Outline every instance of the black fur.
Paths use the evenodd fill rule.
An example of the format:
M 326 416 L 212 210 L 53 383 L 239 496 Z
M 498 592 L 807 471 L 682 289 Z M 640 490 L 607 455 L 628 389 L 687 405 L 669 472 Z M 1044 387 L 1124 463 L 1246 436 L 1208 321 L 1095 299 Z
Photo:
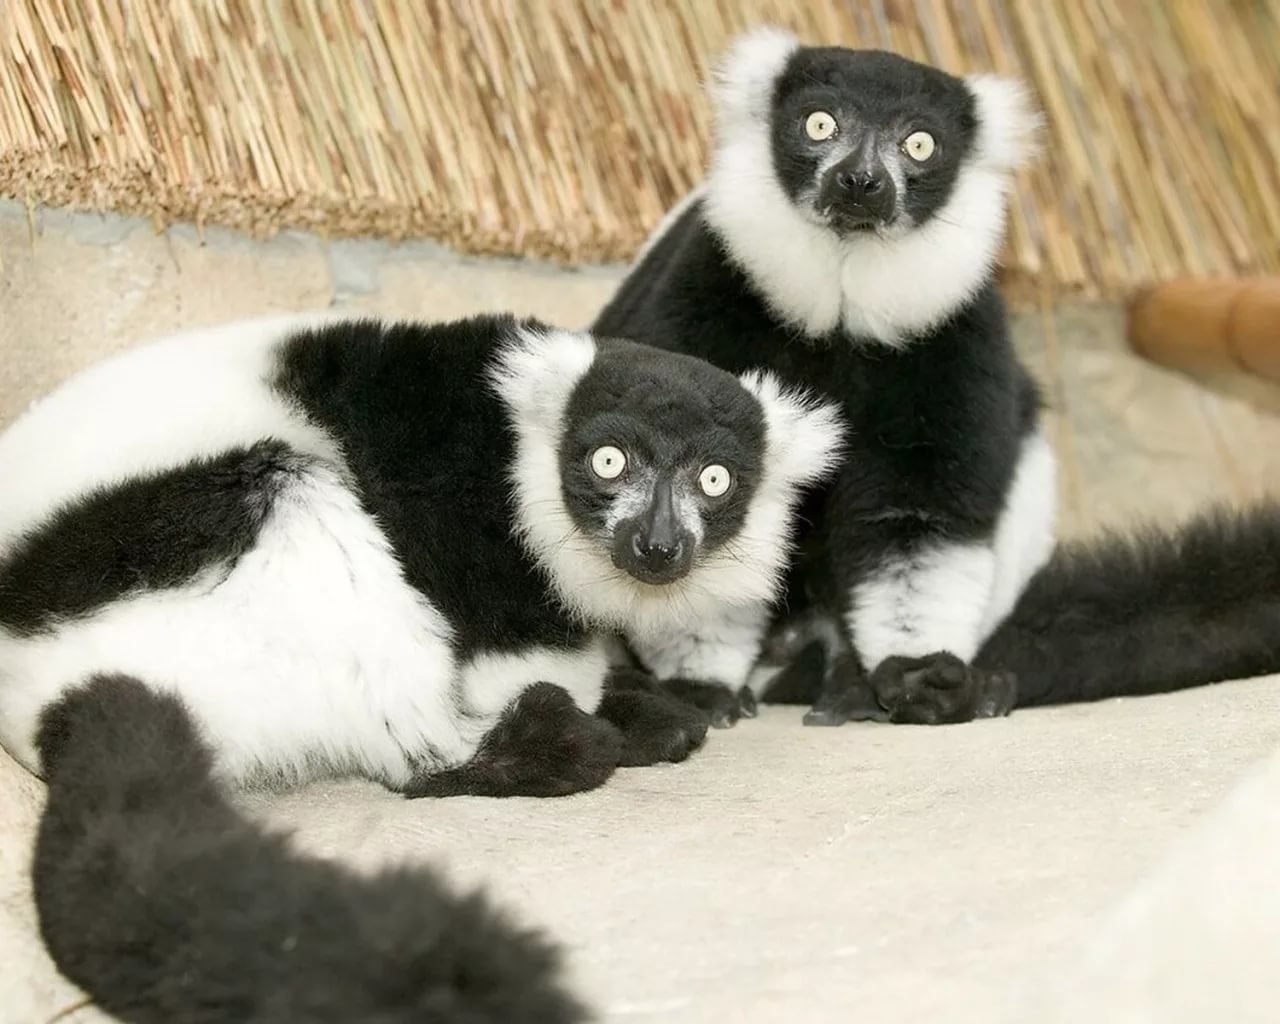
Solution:
M 1116 696 L 1155 693 L 1280 671 L 1280 505 L 1266 504 L 1243 511 L 1213 510 L 1176 529 L 1152 529 L 1063 546 L 1034 579 L 1009 617 L 975 657 L 975 667 L 1013 671 L 1017 680 L 1019 706 L 1095 700 Z
M 993 275 L 943 322 L 897 349 L 838 327 L 822 337 L 806 336 L 774 315 L 758 285 L 732 260 L 727 243 L 706 220 L 700 198 L 660 237 L 596 320 L 592 329 L 699 356 L 736 373 L 761 366 L 840 404 L 848 429 L 844 460 L 833 482 L 813 494 L 802 510 L 800 552 L 788 579 L 787 615 L 803 618 L 815 612 L 845 622 L 853 588 L 889 564 L 906 564 L 934 545 L 991 541 L 1025 440 L 1036 425 L 1041 404 L 1037 389 L 1012 349 L 1004 306 Z M 804 132 L 804 119 L 817 109 L 833 114 L 843 132 L 904 135 L 927 128 L 939 146 L 928 162 L 906 168 L 906 194 L 897 201 L 918 225 L 944 206 L 977 133 L 975 102 L 963 82 L 934 68 L 878 52 L 801 48 L 790 59 L 774 85 L 770 118 L 773 171 L 794 203 L 805 204 L 821 154 Z M 956 702 L 954 692 L 941 699 L 932 683 L 952 675 L 941 661 L 926 668 L 895 660 L 875 677 L 852 650 L 843 658 L 824 699 L 846 699 L 852 687 L 884 686 L 900 692 L 895 705 L 941 719 L 962 713 L 965 706 L 986 707 L 995 681 L 973 674 L 972 700 Z
M 524 689 L 488 734 L 474 756 L 466 764 L 444 771 L 433 770 L 410 782 L 403 792 L 408 797 L 471 795 L 498 797 L 513 796 L 558 797 L 602 785 L 620 763 L 624 737 L 610 722 L 580 710 L 565 689 L 548 683 L 538 683 Z
M 639 668 L 615 668 L 606 683 L 606 692 L 596 713 L 621 730 L 624 741 L 619 761 L 619 767 L 646 766 L 662 762 L 681 762 L 704 743 L 708 728 L 708 717 L 690 704 L 671 697 L 651 674 Z
M 275 386 L 340 443 L 356 489 L 397 552 L 409 583 L 428 597 L 454 627 L 456 651 L 462 659 L 481 651 L 515 650 L 532 645 L 574 647 L 585 635 L 548 596 L 545 578 L 514 535 L 509 471 L 514 455 L 514 437 L 506 415 L 485 376 L 499 345 L 509 339 L 517 323 L 511 317 L 479 317 L 447 325 L 346 321 L 298 335 L 283 348 Z
M 136 478 L 90 493 L 62 507 L 39 526 L 17 541 L 0 561 L 0 626 L 19 636 L 31 636 L 58 626 L 59 622 L 89 614 L 132 593 L 182 586 L 212 566 L 232 567 L 237 558 L 252 547 L 283 481 L 301 462 L 279 441 L 265 441 L 159 473 Z
M 609 338 L 599 342 L 604 357 L 591 376 L 591 386 L 579 388 L 569 402 L 568 417 L 583 426 L 565 439 L 560 456 L 570 511 L 580 528 L 589 533 L 600 532 L 610 497 L 631 472 L 648 468 L 677 467 L 689 493 L 696 495 L 705 527 L 703 545 L 712 551 L 738 534 L 760 477 L 765 443 L 764 413 L 741 384 L 705 361 Z M 590 470 L 590 453 L 603 444 L 617 445 L 628 453 L 628 471 L 613 481 L 602 480 Z M 705 496 L 696 485 L 701 470 L 712 463 L 727 467 L 734 483 L 727 493 L 715 498 Z M 657 434 L 652 424 L 662 424 L 665 429 Z
M 556 1024 L 584 1020 L 588 1014 L 559 986 L 557 953 L 538 935 L 514 926 L 479 896 L 456 897 L 428 870 L 399 868 L 363 878 L 334 864 L 294 853 L 283 836 L 267 834 L 232 809 L 211 777 L 212 757 L 179 701 L 155 694 L 133 679 L 99 678 L 47 709 L 38 740 L 50 793 L 35 852 L 35 890 L 42 934 L 59 967 L 106 1011 L 135 1024 L 293 1024 L 304 1022 Z
M 692 706 L 700 709 L 707 714 L 713 727 L 724 728 L 734 725 L 742 718 L 753 718 L 758 714 L 757 704 L 753 693 L 744 686 L 735 692 L 717 684 L 710 684 L 701 680 L 676 678 L 663 681 L 663 690 Z
M 819 703 L 817 724 L 838 724 L 856 718 L 935 723 L 1002 714 L 1014 707 L 1059 704 L 1166 692 L 1280 671 L 1280 506 L 1270 503 L 1243 510 L 1214 509 L 1176 528 L 1149 528 L 1063 545 L 1035 576 L 1010 615 L 967 667 L 945 657 L 934 657 L 922 694 L 886 689 L 872 697 L 866 679 L 845 666 L 829 670 L 821 645 L 812 642 L 790 658 L 763 698 L 772 703 Z
M 138 680 L 100 679 L 48 709 L 38 742 L 52 792 L 37 850 L 36 885 L 43 932 L 55 963 L 107 1009 L 130 1021 L 573 1021 L 584 1015 L 555 982 L 556 959 L 543 942 L 504 923 L 478 898 L 456 900 L 427 872 L 390 872 L 364 882 L 331 865 L 294 856 L 281 838 L 266 836 L 234 814 L 211 777 L 212 758 L 180 703 L 149 695 Z M 534 559 L 516 539 L 511 479 L 516 444 L 507 406 L 496 393 L 488 371 L 522 325 L 510 317 L 483 317 L 441 326 L 347 322 L 299 333 L 283 344 L 271 384 L 340 445 L 351 487 L 387 536 L 409 584 L 429 599 L 451 625 L 460 661 L 479 653 L 584 645 L 589 635 L 563 608 Z M 53 515 L 0 562 L 0 625 L 25 635 L 144 589 L 177 586 L 250 550 L 288 472 L 305 468 L 307 460 L 272 440 L 96 493 Z M 702 721 L 653 699 L 609 702 L 619 726 L 581 711 L 562 688 L 532 680 L 468 765 L 410 785 L 410 795 L 463 793 L 555 795 L 596 787 L 619 765 L 682 758 L 706 735 Z M 633 344 L 605 344 L 575 391 L 575 408 L 563 425 L 563 452 L 575 452 L 602 421 L 627 430 L 659 462 L 700 457 L 708 441 L 741 473 L 738 496 L 722 501 L 708 518 L 731 524 L 753 485 L 763 438 L 762 410 L 731 375 L 680 356 L 663 366 Z M 694 445 L 674 444 L 680 431 L 698 433 Z M 561 487 L 568 506 L 577 502 L 573 488 Z
M 993 282 L 931 334 L 898 351 L 836 333 L 823 339 L 802 339 L 777 320 L 702 217 L 701 204 L 696 202 L 650 251 L 595 322 L 597 332 L 624 333 L 655 346 L 677 347 L 735 372 L 761 366 L 840 403 L 849 424 L 844 460 L 833 482 L 812 495 L 802 511 L 801 555 L 788 583 L 789 610 L 800 615 L 816 604 L 844 618 L 852 586 L 890 558 L 907 558 L 927 540 L 974 541 L 992 537 L 1024 438 L 1033 428 L 1040 410 L 1037 389 L 1013 352 L 1002 301 Z

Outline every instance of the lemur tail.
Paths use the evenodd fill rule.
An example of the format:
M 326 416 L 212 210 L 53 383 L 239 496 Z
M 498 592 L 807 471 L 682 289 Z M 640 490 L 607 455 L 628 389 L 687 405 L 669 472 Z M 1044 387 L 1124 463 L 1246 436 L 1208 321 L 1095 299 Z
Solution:
M 558 954 L 544 939 L 515 927 L 478 895 L 457 897 L 425 869 L 395 869 L 367 877 L 292 851 L 286 838 L 258 828 L 233 808 L 212 775 L 213 758 L 182 704 L 126 677 L 102 677 L 73 692 L 44 714 L 38 740 L 50 792 L 35 852 L 34 883 L 42 936 L 58 967 L 102 1008 L 125 1021 L 280 1024 L 299 1022 L 531 1022 L 577 1022 L 588 1016 L 558 982 Z
M 1266 504 L 1243 511 L 1214 510 L 1172 530 L 1151 530 L 1064 545 L 1033 580 L 1016 607 L 975 658 L 977 666 L 1013 670 L 1019 681 L 1019 706 L 1096 700 L 1114 696 L 1148 694 L 1280 671 L 1280 505 Z

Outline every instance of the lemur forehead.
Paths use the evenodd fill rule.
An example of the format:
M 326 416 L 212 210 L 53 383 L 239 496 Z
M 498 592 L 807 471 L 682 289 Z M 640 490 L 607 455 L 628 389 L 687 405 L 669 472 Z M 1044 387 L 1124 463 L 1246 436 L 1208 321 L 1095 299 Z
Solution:
M 649 411 L 662 408 L 698 413 L 718 422 L 736 422 L 760 419 L 758 404 L 753 396 L 734 375 L 698 357 L 615 339 L 601 339 L 599 356 L 579 387 L 576 397 L 581 408 L 606 408 L 616 411 Z
M 974 99 L 962 80 L 940 69 L 908 59 L 898 54 L 875 50 L 858 50 L 836 47 L 815 47 L 796 50 L 779 75 L 774 93 L 775 105 L 786 100 L 790 95 L 812 91 L 824 92 L 842 99 L 866 113 L 895 113 L 903 108 L 924 104 L 936 108 L 934 112 L 942 116 L 972 120 Z

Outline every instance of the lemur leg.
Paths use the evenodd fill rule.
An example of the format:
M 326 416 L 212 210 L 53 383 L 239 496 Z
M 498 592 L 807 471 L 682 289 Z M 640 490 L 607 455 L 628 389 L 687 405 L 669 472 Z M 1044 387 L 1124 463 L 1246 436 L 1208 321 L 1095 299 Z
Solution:
M 861 664 L 838 618 L 824 609 L 816 607 L 806 612 L 785 616 L 773 625 L 764 641 L 760 657 L 748 680 L 748 688 L 762 700 L 780 703 L 806 703 L 812 705 L 803 724 L 833 726 L 852 720 L 885 720 L 887 716 L 876 700 Z
M 704 712 L 668 694 L 653 675 L 641 668 L 620 666 L 613 669 L 606 683 L 604 695 L 596 714 L 622 731 L 623 743 L 619 767 L 647 766 L 658 763 L 683 761 L 706 740 L 708 717 Z
M 1043 430 L 1038 430 L 1024 441 L 1017 468 L 997 529 L 994 545 L 996 572 L 993 588 L 982 630 L 982 641 L 986 640 L 1012 611 L 1031 579 L 1049 560 L 1055 545 L 1058 507 L 1056 455 Z
M 612 775 L 621 758 L 624 745 L 623 735 L 612 724 L 581 709 L 563 687 L 539 682 L 524 689 L 503 712 L 497 723 L 485 736 L 475 754 L 466 763 L 450 769 L 425 771 L 411 780 L 401 791 L 408 797 L 471 795 L 490 796 L 559 796 L 595 788 Z
M 979 671 L 966 664 L 978 650 L 996 575 L 996 556 L 992 547 L 982 543 L 960 544 L 925 540 L 880 567 L 873 575 L 853 588 L 846 623 L 862 663 L 871 667 L 870 688 L 891 722 L 939 724 L 1007 714 L 1016 700 L 1016 689 L 1011 675 Z
M 767 605 L 725 606 L 718 615 L 703 616 L 694 629 L 655 636 L 629 637 L 631 647 L 643 665 L 657 677 L 667 692 L 708 713 L 712 727 L 723 728 L 733 725 L 742 717 L 754 717 L 757 712 L 756 696 L 746 685 L 760 650 L 769 617 Z
M 977 669 L 969 664 L 986 638 L 1012 610 L 1032 576 L 1048 560 L 1053 548 L 1057 506 L 1056 463 L 1051 446 L 1040 430 L 1024 440 L 1019 460 L 991 545 L 924 544 L 912 555 L 898 560 L 854 590 L 848 625 L 865 664 L 873 667 L 870 686 L 891 721 L 936 724 L 1007 714 L 1017 702 L 1017 680 L 1006 671 Z

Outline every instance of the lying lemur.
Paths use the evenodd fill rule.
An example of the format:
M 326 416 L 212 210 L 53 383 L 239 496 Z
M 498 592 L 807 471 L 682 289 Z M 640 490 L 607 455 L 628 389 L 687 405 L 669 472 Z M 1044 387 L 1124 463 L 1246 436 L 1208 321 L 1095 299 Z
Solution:
M 836 412 L 753 372 L 740 379 L 693 358 L 496 316 L 445 325 L 297 318 L 242 323 L 144 345 L 72 379 L 0 436 L 0 741 L 50 786 L 33 869 L 42 933 L 58 966 L 105 1009 L 131 1021 L 562 1021 L 581 1017 L 543 940 L 514 928 L 478 898 L 457 899 L 424 870 L 362 878 L 296 855 L 240 818 L 224 796 L 229 785 L 302 781 L 320 774 L 362 775 L 408 795 L 560 795 L 597 786 L 619 765 L 682 759 L 705 735 L 706 719 L 623 671 L 607 688 L 606 633 L 688 635 L 703 617 L 762 613 L 788 560 L 791 515 L 803 489 L 833 466 L 842 433 Z
M 1054 549 L 1055 458 L 1042 430 L 1038 390 L 1014 353 L 994 270 L 1006 220 L 1006 195 L 1038 121 L 1018 84 L 988 75 L 963 79 L 889 53 L 800 46 L 792 35 L 764 29 L 737 40 L 717 74 L 718 135 L 708 180 L 661 224 L 594 328 L 705 358 L 735 373 L 761 367 L 839 402 L 851 428 L 848 455 L 835 479 L 804 508 L 802 553 L 789 578 L 786 609 L 771 633 L 739 629 L 743 644 L 764 655 L 750 677 L 740 653 L 731 664 L 714 662 L 682 637 L 658 637 L 635 645 L 636 655 L 659 676 L 708 676 L 731 683 L 699 694 L 728 723 L 759 696 L 816 702 L 806 722 L 836 725 L 853 717 L 936 724 L 1007 713 L 1014 705 L 1164 689 L 1225 678 L 1245 667 L 1280 668 L 1280 618 L 1271 607 L 1271 642 L 1258 633 L 1260 605 L 1276 594 L 1280 513 L 1264 508 L 1240 520 L 1214 515 L 1178 535 L 1066 551 L 1037 576 Z M 1244 585 L 1203 577 L 1216 559 L 1244 570 Z M 1178 632 L 1198 615 L 1222 627 L 1193 638 Z M 992 636 L 1035 576 L 1035 585 L 1001 631 Z

